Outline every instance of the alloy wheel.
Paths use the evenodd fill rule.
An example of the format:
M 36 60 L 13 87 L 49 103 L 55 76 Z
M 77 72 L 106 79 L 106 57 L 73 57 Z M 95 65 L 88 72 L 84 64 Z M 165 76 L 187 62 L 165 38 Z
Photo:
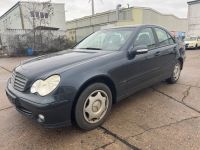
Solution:
M 87 122 L 93 124 L 99 122 L 105 115 L 108 109 L 109 103 L 109 101 L 107 93 L 102 90 L 96 90 L 90 94 L 87 98 L 84 104 L 83 110 L 84 118 Z
M 180 74 L 181 70 L 180 65 L 181 64 L 177 63 L 174 68 L 173 75 L 173 77 L 175 81 L 179 79 Z

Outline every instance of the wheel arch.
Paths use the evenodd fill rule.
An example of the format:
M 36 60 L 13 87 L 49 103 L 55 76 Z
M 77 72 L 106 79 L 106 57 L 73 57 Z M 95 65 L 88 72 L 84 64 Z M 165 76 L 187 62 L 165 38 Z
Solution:
M 180 57 L 177 59 L 180 61 L 181 65 L 181 71 L 183 68 L 183 59 L 184 58 Z
M 103 83 L 109 87 L 111 91 L 112 95 L 112 102 L 115 103 L 116 103 L 117 96 L 116 91 L 116 87 L 112 79 L 109 77 L 105 75 L 97 75 L 99 76 L 95 76 L 89 79 L 82 84 L 76 94 L 74 100 L 72 107 L 72 111 L 71 115 L 73 116 L 71 116 L 73 121 L 75 120 L 74 116 L 75 108 L 76 105 L 79 97 L 84 90 L 86 88 L 90 85 L 94 83 Z

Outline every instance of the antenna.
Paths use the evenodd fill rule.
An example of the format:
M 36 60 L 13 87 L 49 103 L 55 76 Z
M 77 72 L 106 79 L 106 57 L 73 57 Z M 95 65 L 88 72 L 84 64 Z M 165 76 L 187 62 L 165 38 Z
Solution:
M 91 2 L 92 13 L 92 17 L 95 13 L 94 10 L 94 0 L 89 0 L 89 4 Z
M 94 0 L 89 0 L 89 4 L 91 2 L 92 11 L 92 15 L 93 17 L 95 13 L 94 6 Z M 103 0 L 100 1 L 103 3 Z

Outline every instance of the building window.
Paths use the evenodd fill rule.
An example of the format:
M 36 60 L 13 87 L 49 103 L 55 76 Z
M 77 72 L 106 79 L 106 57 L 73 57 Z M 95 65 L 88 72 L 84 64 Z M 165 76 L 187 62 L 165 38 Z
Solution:
M 48 16 L 49 18 L 48 13 L 43 12 L 31 11 L 30 13 L 31 17 L 36 18 L 34 17 L 39 18 L 43 18 L 41 19 L 45 18 L 48 18 Z
M 35 17 L 35 15 L 34 11 L 31 11 L 30 13 L 31 17 Z
M 39 12 L 35 12 L 35 15 L 38 19 L 39 17 Z
M 44 13 L 42 12 L 40 12 L 40 18 L 44 18 Z
M 45 13 L 45 18 L 48 18 L 48 13 Z

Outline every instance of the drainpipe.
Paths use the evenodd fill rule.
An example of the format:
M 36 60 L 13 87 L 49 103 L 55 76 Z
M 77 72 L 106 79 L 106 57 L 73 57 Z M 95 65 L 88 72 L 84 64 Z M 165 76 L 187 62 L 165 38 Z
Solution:
M 94 0 L 91 0 L 92 10 L 92 15 L 93 17 L 95 13 L 94 8 Z
M 119 21 L 119 17 L 120 9 L 122 5 L 120 4 L 118 4 L 116 8 L 116 15 L 117 21 Z

